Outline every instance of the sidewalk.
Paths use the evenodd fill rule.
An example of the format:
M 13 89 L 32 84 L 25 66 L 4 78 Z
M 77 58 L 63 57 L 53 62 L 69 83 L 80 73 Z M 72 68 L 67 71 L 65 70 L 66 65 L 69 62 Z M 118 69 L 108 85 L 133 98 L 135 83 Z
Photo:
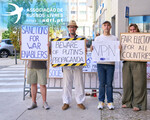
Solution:
M 0 67 L 3 66 L 15 65 L 15 60 L 14 56 L 10 56 L 7 58 L 0 58 Z M 17 59 L 17 64 L 19 65 L 24 63 L 24 61 L 19 59 Z
M 77 107 L 74 96 L 74 91 L 73 94 L 73 99 L 71 105 L 71 106 L 68 110 L 64 111 L 60 108 L 62 108 L 62 89 L 58 90 L 54 90 L 48 89 L 47 96 L 47 101 L 50 107 L 50 110 L 44 110 L 42 107 L 42 98 L 40 94 L 37 94 L 37 99 L 38 107 L 33 110 L 27 110 L 28 106 L 32 105 L 31 104 L 31 99 L 28 94 L 25 99 L 25 101 L 23 101 L 23 93 L 21 92 L 0 92 L 0 120 L 150 120 L 150 91 L 148 91 L 148 99 L 147 97 L 148 103 L 148 110 L 146 111 L 133 112 L 132 109 L 125 109 L 121 108 L 121 101 L 122 99 L 120 95 L 116 93 L 114 93 L 114 98 L 115 110 L 110 110 L 106 107 L 105 106 L 104 110 L 99 110 L 97 109 L 98 99 L 95 97 L 86 96 L 86 100 L 84 104 L 87 108 L 86 110 L 82 110 Z M 0 58 L 0 68 L 3 67 L 13 65 L 15 64 L 15 60 L 10 58 Z M 18 60 L 18 65 L 23 64 L 23 60 Z M 87 90 L 85 91 L 91 92 L 91 90 Z
M 122 109 L 121 106 L 121 96 L 118 94 L 114 93 L 114 98 L 115 110 L 110 110 L 106 107 L 105 106 L 104 110 L 98 110 L 97 107 L 98 99 L 95 97 L 86 96 L 86 100 L 84 104 L 87 108 L 86 110 L 82 110 L 77 107 L 74 97 L 74 93 L 73 95 L 73 99 L 71 105 L 71 106 L 68 110 L 64 111 L 61 109 L 62 105 L 62 100 L 61 95 L 62 97 L 62 92 L 61 90 L 59 91 L 48 91 L 47 95 L 47 99 L 49 106 L 50 104 L 50 109 L 46 110 L 42 108 L 42 99 L 40 94 L 38 94 L 37 99 L 38 107 L 32 110 L 27 110 L 27 107 L 30 106 L 31 102 L 31 98 L 27 94 L 25 101 L 22 100 L 23 96 L 22 97 L 22 92 L 12 93 L 0 93 L 1 98 L 0 101 L 0 120 L 149 120 L 150 118 L 150 101 L 148 101 L 148 109 L 147 111 L 133 112 L 132 109 Z M 148 100 L 150 100 L 150 95 L 148 95 Z

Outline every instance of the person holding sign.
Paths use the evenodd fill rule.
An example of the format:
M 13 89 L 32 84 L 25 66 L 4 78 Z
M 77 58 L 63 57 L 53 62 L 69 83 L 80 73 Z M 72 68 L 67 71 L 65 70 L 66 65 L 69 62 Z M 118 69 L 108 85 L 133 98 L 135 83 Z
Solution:
M 46 89 L 47 79 L 47 72 L 46 61 L 33 61 L 29 60 L 28 63 L 27 81 L 28 84 L 31 84 L 31 89 L 32 101 L 32 105 L 27 109 L 30 110 L 31 110 L 37 107 L 36 97 L 37 91 L 37 83 L 41 84 L 40 85 L 40 91 L 42 96 L 43 102 L 43 109 L 44 107 L 47 111 L 49 108 L 48 103 L 46 101 L 46 93 L 47 87 Z
M 147 89 L 146 72 L 146 62 L 134 61 L 124 61 L 123 64 L 123 95 L 122 104 L 122 108 L 129 108 L 133 107 L 133 111 L 146 110 L 147 108 Z M 128 32 L 131 33 L 136 33 L 140 32 L 138 26 L 135 24 L 131 24 L 128 28 Z
M 27 83 L 31 85 L 31 89 L 32 103 L 28 110 L 31 110 L 37 107 L 36 97 L 37 93 L 37 83 L 41 84 L 40 85 L 40 91 L 42 96 L 43 102 L 43 108 L 47 110 L 50 108 L 47 102 L 46 101 L 46 94 L 47 90 L 46 86 L 47 82 L 47 62 L 45 61 L 41 61 L 45 58 L 37 59 L 40 58 L 35 56 L 37 55 L 31 55 L 31 58 L 25 57 L 21 54 L 21 59 L 28 60 L 27 71 Z M 45 41 L 49 42 L 48 41 L 48 27 L 46 26 L 22 26 L 22 34 L 23 36 L 21 37 L 22 39 L 19 43 L 21 46 L 22 49 L 24 45 L 25 46 L 29 44 L 23 41 L 27 41 L 31 42 L 33 47 L 31 49 L 29 46 L 25 48 L 27 49 L 31 52 L 28 53 L 36 53 L 31 51 L 33 50 L 40 49 L 41 52 L 38 53 L 41 53 L 46 50 L 44 50 L 40 48 L 41 46 L 41 44 L 44 40 L 45 44 L 43 45 L 42 45 L 44 49 L 45 48 L 48 49 L 50 45 L 48 42 L 48 46 L 44 46 L 47 44 Z M 38 42 L 37 44 L 40 46 L 36 47 L 36 42 Z M 21 49 L 21 51 L 20 53 L 22 53 L 22 51 L 26 51 Z M 35 40 L 35 36 L 36 34 L 36 38 Z M 36 54 L 39 55 L 40 57 L 40 54 Z M 30 34 L 30 35 L 27 34 L 31 33 Z M 45 52 L 48 53 L 48 51 Z M 47 55 L 46 55 L 47 57 L 49 56 Z M 43 37 L 44 36 L 46 37 Z
M 105 91 L 106 89 L 107 99 L 107 105 L 110 110 L 113 110 L 114 109 L 113 100 L 113 85 L 112 87 L 113 78 L 114 74 L 115 64 L 114 62 L 107 62 L 103 61 L 105 62 L 97 62 L 97 68 L 99 80 L 99 102 L 97 107 L 98 109 L 102 109 L 104 108 L 105 96 Z M 110 34 L 111 24 L 109 21 L 106 21 L 102 24 L 103 34 L 95 38 L 95 41 L 99 41 L 101 40 L 106 41 L 110 41 L 110 40 L 114 41 L 118 41 L 117 37 Z M 91 46 L 91 51 L 92 51 L 94 46 Z
M 70 101 L 71 103 L 72 95 L 72 91 L 73 81 L 74 79 L 75 87 L 75 96 L 77 104 L 77 105 L 79 108 L 84 110 L 85 109 L 85 105 L 84 107 L 83 103 L 85 99 L 84 87 L 83 80 L 83 75 L 82 68 L 84 67 L 80 66 L 72 66 L 68 67 L 63 67 L 63 78 L 64 82 L 63 85 L 64 83 L 63 90 L 63 103 L 62 110 L 67 110 L 69 107 Z M 78 27 L 75 21 L 73 20 L 71 20 L 68 25 L 67 28 L 68 26 L 69 35 L 64 37 L 65 38 L 82 38 L 77 35 L 76 36 L 76 31 Z

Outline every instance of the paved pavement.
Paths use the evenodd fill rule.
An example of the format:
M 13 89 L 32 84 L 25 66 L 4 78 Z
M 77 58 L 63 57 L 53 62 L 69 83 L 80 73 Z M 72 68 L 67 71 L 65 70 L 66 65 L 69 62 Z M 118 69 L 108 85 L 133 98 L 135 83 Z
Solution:
M 118 94 L 114 92 L 114 98 L 115 110 L 110 110 L 106 107 L 102 110 L 97 110 L 97 104 L 98 102 L 97 97 L 94 97 L 86 96 L 86 100 L 84 104 L 88 108 L 85 110 L 80 110 L 77 106 L 74 97 L 74 91 L 73 94 L 73 99 L 71 105 L 71 106 L 68 110 L 64 111 L 61 109 L 62 105 L 62 91 L 61 89 L 59 90 L 48 90 L 47 95 L 47 99 L 48 103 L 50 106 L 50 110 L 44 110 L 42 107 L 42 98 L 40 94 L 38 94 L 37 99 L 38 106 L 36 109 L 32 110 L 27 110 L 27 108 L 31 103 L 31 99 L 29 95 L 26 96 L 24 102 L 23 99 L 23 92 L 21 91 L 15 91 L 9 92 L 11 91 L 0 92 L 0 120 L 150 120 L 150 92 L 148 95 L 148 109 L 147 111 L 133 112 L 132 109 L 122 109 L 121 106 L 121 101 L 122 97 Z M 2 68 L 13 69 L 15 65 L 17 68 L 19 68 L 19 66 L 22 66 L 23 62 L 19 60 L 18 61 L 18 65 L 16 65 L 14 63 L 13 59 L 10 58 L 6 59 L 1 59 L 0 57 L 0 71 Z M 7 74 L 5 70 L 4 73 L 0 74 L 0 78 L 4 78 L 3 79 L 7 77 Z M 19 81 L 14 81 L 14 83 L 20 84 Z M 0 85 L 6 81 L 1 82 L 3 80 L 0 80 L 0 81 Z M 91 90 L 86 90 L 86 92 L 91 92 Z M 9 74 L 14 72 L 10 71 L 9 70 Z M 22 79 L 22 77 L 18 77 L 18 79 Z M 1 88 L 3 86 L 0 86 L 0 90 Z M 11 77 L 12 79 L 13 81 L 13 77 Z M 10 80 L 8 83 L 11 82 Z

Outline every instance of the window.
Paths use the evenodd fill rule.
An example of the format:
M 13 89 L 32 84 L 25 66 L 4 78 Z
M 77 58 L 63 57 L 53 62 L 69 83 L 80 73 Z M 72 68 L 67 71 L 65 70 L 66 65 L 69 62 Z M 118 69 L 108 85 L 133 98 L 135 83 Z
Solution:
M 10 44 L 11 46 L 12 42 L 11 40 L 5 40 L 6 45 L 7 44 Z
M 138 26 L 140 30 L 140 32 L 150 32 L 150 16 L 132 16 L 134 17 L 129 17 L 129 24 L 133 23 L 138 25 Z
M 76 14 L 76 11 L 71 11 L 71 14 Z
M 76 3 L 72 3 L 70 4 L 76 6 L 78 4 Z
M 86 6 L 86 2 L 80 2 L 79 5 Z
M 80 11 L 80 14 L 86 14 L 86 11 Z

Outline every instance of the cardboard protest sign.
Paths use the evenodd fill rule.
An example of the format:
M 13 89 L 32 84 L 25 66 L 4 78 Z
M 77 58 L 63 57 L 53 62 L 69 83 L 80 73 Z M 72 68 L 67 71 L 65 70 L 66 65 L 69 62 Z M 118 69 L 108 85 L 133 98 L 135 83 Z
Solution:
M 85 42 L 85 38 L 75 38 L 77 39 L 71 38 L 61 38 L 57 39 L 53 39 L 51 40 L 52 48 L 51 46 L 52 60 L 52 65 L 53 67 L 60 66 L 85 66 L 86 64 L 85 46 L 86 45 Z
M 87 60 L 86 61 L 87 65 L 83 67 L 83 72 L 97 72 L 97 63 L 92 60 L 92 53 L 91 52 L 87 52 Z
M 93 48 L 92 55 L 93 61 L 100 62 L 107 62 L 120 61 L 120 56 L 119 43 L 120 45 L 119 41 L 115 41 L 109 40 L 110 41 L 101 40 L 99 41 L 94 41 L 92 42 Z
M 120 38 L 121 42 L 122 49 L 121 52 L 121 60 L 130 61 L 150 61 L 150 33 L 122 33 Z
M 49 36 L 48 35 L 49 31 L 48 26 L 34 26 L 26 25 L 22 25 L 21 30 L 21 50 L 20 54 L 21 54 L 20 56 L 22 60 L 48 60 L 48 56 L 49 52 L 48 43 Z

